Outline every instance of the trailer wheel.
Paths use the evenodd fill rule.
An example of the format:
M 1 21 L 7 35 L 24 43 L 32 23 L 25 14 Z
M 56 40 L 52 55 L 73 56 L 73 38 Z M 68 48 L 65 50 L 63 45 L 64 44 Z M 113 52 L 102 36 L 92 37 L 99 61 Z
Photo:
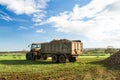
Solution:
M 52 57 L 52 61 L 53 63 L 57 63 L 58 61 L 58 56 L 57 55 L 53 55 Z
M 69 62 L 75 62 L 76 61 L 76 57 L 69 57 Z
M 64 55 L 60 55 L 59 58 L 59 62 L 62 63 L 66 63 L 66 57 Z

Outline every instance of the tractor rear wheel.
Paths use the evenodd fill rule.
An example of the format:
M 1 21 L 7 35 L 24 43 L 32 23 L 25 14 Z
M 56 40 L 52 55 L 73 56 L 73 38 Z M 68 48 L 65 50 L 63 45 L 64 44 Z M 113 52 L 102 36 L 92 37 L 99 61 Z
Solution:
M 66 63 L 66 57 L 64 55 L 60 55 L 59 58 L 59 62 L 62 63 Z
M 69 57 L 69 62 L 75 62 L 76 61 L 76 57 Z
M 47 58 L 47 55 L 43 55 L 43 60 L 47 60 L 48 56 Z

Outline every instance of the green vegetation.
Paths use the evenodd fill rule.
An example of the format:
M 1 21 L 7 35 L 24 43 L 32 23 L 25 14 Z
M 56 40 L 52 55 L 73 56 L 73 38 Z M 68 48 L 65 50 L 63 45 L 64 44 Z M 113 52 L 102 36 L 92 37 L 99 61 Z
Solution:
M 108 65 L 101 62 L 100 61 L 108 57 L 109 55 L 99 56 L 99 57 L 94 55 L 92 56 L 88 55 L 90 56 L 85 55 L 79 56 L 78 61 L 73 63 L 67 62 L 69 63 L 58 64 L 54 64 L 52 63 L 50 58 L 46 61 L 26 61 L 24 55 L 12 55 L 8 54 L 10 55 L 0 55 L 0 80 L 119 80 L 120 74 L 120 65 Z

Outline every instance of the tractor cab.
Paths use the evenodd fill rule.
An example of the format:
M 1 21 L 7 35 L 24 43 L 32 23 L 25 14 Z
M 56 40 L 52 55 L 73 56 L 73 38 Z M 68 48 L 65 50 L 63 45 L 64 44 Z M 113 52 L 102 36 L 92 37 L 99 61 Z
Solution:
M 41 45 L 40 43 L 32 43 L 31 46 L 31 51 L 36 52 L 40 51 Z
M 26 60 L 33 60 L 40 59 L 41 55 L 40 57 L 41 53 L 40 55 L 41 45 L 40 43 L 33 43 L 29 46 L 31 47 L 30 52 L 29 51 L 26 55 Z

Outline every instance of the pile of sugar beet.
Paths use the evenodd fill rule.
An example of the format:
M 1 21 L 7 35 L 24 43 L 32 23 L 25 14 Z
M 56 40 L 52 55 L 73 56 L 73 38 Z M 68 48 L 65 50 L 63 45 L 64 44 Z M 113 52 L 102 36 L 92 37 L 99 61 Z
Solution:
M 120 64 L 120 49 L 119 51 L 115 53 L 109 57 L 102 61 L 105 63 L 112 64 Z

